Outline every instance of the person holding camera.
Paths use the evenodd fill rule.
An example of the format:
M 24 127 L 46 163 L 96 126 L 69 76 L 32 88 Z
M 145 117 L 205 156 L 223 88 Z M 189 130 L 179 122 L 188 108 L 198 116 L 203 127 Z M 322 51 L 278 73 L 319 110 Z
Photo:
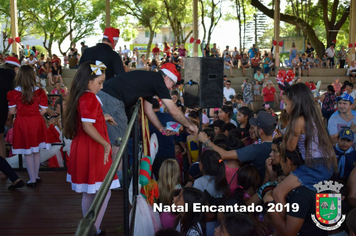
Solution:
M 232 88 L 231 87 L 231 80 L 227 80 L 223 92 L 224 96 L 226 99 L 226 101 L 231 101 L 231 100 L 236 94 L 235 90 Z

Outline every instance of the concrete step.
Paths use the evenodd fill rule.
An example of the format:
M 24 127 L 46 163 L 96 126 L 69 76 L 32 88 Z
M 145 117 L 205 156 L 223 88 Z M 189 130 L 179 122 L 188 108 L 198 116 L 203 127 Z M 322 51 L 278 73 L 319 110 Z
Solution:
M 75 69 L 71 69 L 66 68 L 62 69 L 62 77 L 68 77 L 73 78 L 77 70 Z

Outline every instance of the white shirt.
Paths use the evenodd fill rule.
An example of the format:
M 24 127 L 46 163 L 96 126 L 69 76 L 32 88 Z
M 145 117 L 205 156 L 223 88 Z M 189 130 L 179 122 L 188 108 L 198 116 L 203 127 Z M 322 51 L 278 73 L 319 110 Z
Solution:
M 330 47 L 326 49 L 325 53 L 326 53 L 328 58 L 330 58 L 334 57 L 335 53 L 335 49 L 333 48 L 332 50 Z
M 226 101 L 231 101 L 230 95 L 231 97 L 231 95 L 235 96 L 236 94 L 235 90 L 234 89 L 230 87 L 230 89 L 227 89 L 225 86 L 223 92 L 225 99 L 226 97 Z
M 30 65 L 34 65 L 37 61 L 38 60 L 34 57 L 31 61 L 29 57 L 27 60 L 28 64 Z
M 348 95 L 351 95 L 355 101 L 356 97 L 356 90 L 354 90 Z M 346 93 L 347 93 L 347 91 L 343 92 Z
M 347 75 L 349 76 L 351 71 L 356 70 L 356 65 L 354 66 L 350 66 L 347 71 Z
M 125 53 L 129 56 L 130 56 L 130 52 L 132 52 L 128 49 L 125 49 L 121 51 L 121 54 L 125 54 Z

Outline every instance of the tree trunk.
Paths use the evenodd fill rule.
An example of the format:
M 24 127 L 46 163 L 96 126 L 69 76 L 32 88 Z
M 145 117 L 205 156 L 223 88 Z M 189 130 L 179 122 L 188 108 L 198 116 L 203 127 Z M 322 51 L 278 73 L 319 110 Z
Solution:
M 244 1 L 246 0 L 242 0 L 242 4 L 243 20 L 243 27 L 244 31 L 243 35 L 242 39 L 243 37 L 243 44 L 242 42 L 243 48 L 242 48 L 244 52 L 245 49 L 245 44 L 246 46 L 245 42 L 246 44 L 245 36 L 246 32 L 245 34 L 246 28 L 246 6 Z M 241 47 L 239 51 L 240 51 L 241 54 Z
M 201 4 L 201 20 L 202 18 L 201 22 L 203 29 L 204 34 L 203 35 L 203 40 L 205 40 L 206 36 L 206 29 L 204 17 L 205 17 L 204 3 L 203 0 L 199 0 L 199 1 Z
M 153 31 L 152 27 L 149 27 L 150 33 L 149 42 L 148 40 L 146 55 L 146 59 L 147 61 L 150 55 L 151 49 L 151 47 L 154 35 L 155 32 Z
M 239 0 L 235 0 L 236 8 L 236 12 L 238 21 L 239 33 L 239 48 L 240 46 L 239 50 L 243 49 L 242 48 L 242 44 L 241 29 L 241 5 Z

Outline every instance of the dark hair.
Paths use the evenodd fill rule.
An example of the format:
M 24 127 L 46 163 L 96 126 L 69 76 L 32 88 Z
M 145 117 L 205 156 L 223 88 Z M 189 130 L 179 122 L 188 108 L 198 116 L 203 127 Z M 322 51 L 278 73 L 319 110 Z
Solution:
M 20 67 L 19 67 L 18 71 L 15 77 L 14 82 L 15 87 L 19 86 L 22 90 L 21 95 L 22 93 L 22 103 L 25 104 L 32 104 L 33 102 L 33 96 L 36 96 L 35 92 L 34 94 L 34 89 L 36 85 L 36 76 L 34 71 L 32 67 L 28 65 L 24 65 Z
M 219 133 L 221 134 L 217 134 L 214 139 L 213 143 L 217 146 L 223 148 L 225 150 L 227 150 L 228 146 L 227 137 L 225 134 Z
M 247 131 L 250 128 L 249 119 L 253 117 L 253 111 L 248 107 L 240 107 L 238 110 L 238 112 L 245 116 L 248 116 L 246 127 L 245 127 Z
M 327 90 L 333 93 L 334 95 L 335 92 L 334 87 L 332 85 L 328 85 L 327 88 Z
M 164 236 L 168 235 L 173 236 L 182 236 L 182 234 L 174 229 L 172 228 L 168 228 L 166 229 L 162 229 L 158 230 L 155 234 L 155 236 Z
M 228 132 L 234 129 L 236 129 L 236 125 L 233 124 L 229 122 L 230 123 L 225 123 L 222 127 L 221 131 L 224 132 L 227 130 Z
M 235 94 L 235 98 L 238 100 L 243 100 L 243 96 L 241 94 L 237 94 L 236 96 Z
M 214 141 L 215 135 L 214 130 L 212 128 L 208 127 L 203 130 L 207 135 L 209 138 L 210 136 L 210 140 L 213 141 Z
M 292 102 L 292 106 L 290 116 L 290 122 L 287 127 L 281 149 L 281 155 L 284 156 L 285 154 L 287 143 L 289 137 L 293 136 L 297 121 L 299 117 L 303 117 L 305 122 L 305 149 L 306 147 L 305 156 L 305 161 L 307 165 L 312 165 L 313 161 L 315 161 L 311 155 L 312 145 L 313 140 L 315 136 L 318 143 L 319 147 L 323 147 L 320 151 L 323 158 L 317 158 L 325 162 L 329 168 L 337 168 L 337 163 L 335 153 L 328 134 L 324 126 L 319 109 L 314 101 L 314 97 L 309 87 L 303 83 L 298 83 L 288 87 L 284 92 L 283 90 L 283 95 L 287 96 Z
M 232 213 L 230 214 L 229 214 L 222 220 L 221 225 L 227 232 L 230 236 L 234 235 L 239 236 L 258 236 L 257 232 L 256 228 L 257 228 L 254 222 L 248 215 L 240 213 Z
M 353 83 L 349 82 L 345 85 L 350 87 L 353 88 L 354 87 Z
M 340 90 L 341 92 L 344 91 L 344 90 L 346 86 L 349 82 L 347 79 L 346 82 L 345 80 Z
M 227 80 L 226 83 L 231 83 L 231 80 Z
M 260 183 L 260 176 L 257 168 L 253 165 L 245 165 L 238 169 L 237 178 L 238 188 L 235 190 L 234 197 L 238 199 L 243 199 L 245 191 L 252 187 L 252 188 L 257 189 L 257 188 Z
M 225 167 L 225 165 L 221 158 L 220 154 L 216 151 L 212 150 L 205 150 L 200 157 L 200 163 L 202 164 L 203 174 L 206 175 L 214 176 L 215 178 L 215 187 L 216 191 L 221 192 L 226 196 L 229 196 L 229 189 L 228 184 L 226 180 Z
M 279 153 L 281 149 L 281 144 L 283 140 L 283 137 L 277 137 L 279 138 L 275 138 L 272 140 L 272 144 L 275 144 L 277 147 Z
M 155 98 L 152 98 L 151 102 L 152 100 L 152 109 L 160 109 L 159 101 Z
M 213 126 L 215 127 L 219 127 L 220 129 L 220 131 L 225 123 L 225 122 L 221 120 L 217 120 L 213 122 Z
M 234 150 L 239 149 L 243 147 L 245 147 L 245 145 L 243 141 L 241 141 L 242 137 L 241 130 L 240 130 L 236 128 L 229 131 L 229 133 L 227 139 L 228 145 L 228 149 L 230 150 Z
M 221 108 L 224 113 L 228 113 L 229 118 L 231 118 L 232 114 L 233 114 L 233 110 L 232 106 L 223 105 L 222 108 Z
M 73 139 L 77 135 L 78 123 L 77 125 L 78 115 L 78 105 L 80 97 L 83 95 L 88 88 L 89 81 L 95 80 L 99 76 L 93 73 L 91 69 L 90 64 L 96 64 L 92 61 L 87 61 L 80 65 L 72 81 L 70 90 L 66 105 L 66 108 L 64 114 L 64 122 L 63 133 L 66 138 Z
M 199 119 L 199 112 L 195 110 L 192 110 L 188 113 L 188 117 L 190 117 L 194 119 Z
M 186 187 L 182 189 L 183 193 L 183 197 L 184 203 L 188 204 L 188 212 L 184 212 L 186 213 L 182 216 L 180 214 L 176 219 L 175 224 L 175 228 L 180 222 L 181 224 L 181 232 L 183 235 L 187 235 L 188 231 L 191 229 L 195 229 L 199 234 L 201 236 L 205 235 L 205 231 L 206 226 L 205 221 L 205 214 L 206 213 L 202 212 L 193 211 L 193 205 L 194 203 L 203 205 L 206 204 L 206 198 L 204 193 L 198 189 L 191 187 Z M 198 225 L 199 223 L 201 227 L 201 231 Z
M 293 165 L 297 167 L 303 165 L 304 163 L 304 162 L 299 151 L 298 152 L 297 149 L 293 151 L 290 151 L 286 150 L 284 154 L 284 155 L 281 156 L 281 159 L 285 160 L 283 161 L 285 162 L 287 158 L 291 161 Z
M 177 90 L 173 90 L 171 93 L 171 96 L 175 95 L 179 97 L 179 92 Z

